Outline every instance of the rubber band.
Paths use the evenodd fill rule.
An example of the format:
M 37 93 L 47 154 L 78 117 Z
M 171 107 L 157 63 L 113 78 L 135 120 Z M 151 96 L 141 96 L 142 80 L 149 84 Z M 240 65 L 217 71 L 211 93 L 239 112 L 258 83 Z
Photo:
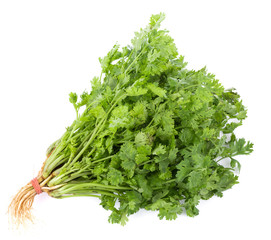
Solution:
M 43 193 L 42 192 L 42 191 L 38 181 L 37 178 L 35 178 L 31 180 L 31 183 L 37 194 Z

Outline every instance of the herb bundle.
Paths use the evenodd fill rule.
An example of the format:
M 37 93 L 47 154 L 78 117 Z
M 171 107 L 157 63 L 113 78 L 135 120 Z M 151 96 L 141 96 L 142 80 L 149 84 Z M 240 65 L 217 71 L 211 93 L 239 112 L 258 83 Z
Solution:
M 217 79 L 204 68 L 197 71 L 187 69 L 183 56 L 179 56 L 173 40 L 166 30 L 160 30 L 160 25 L 166 15 L 160 14 L 152 16 L 147 27 L 135 33 L 130 45 L 121 48 L 117 43 L 105 57 L 100 59 L 102 71 L 100 77 L 94 77 L 91 83 L 91 91 L 82 93 L 79 98 L 74 92 L 69 95 L 76 112 L 76 118 L 63 135 L 48 148 L 46 160 L 37 178 L 41 191 L 47 192 L 51 197 L 60 198 L 83 196 L 91 196 L 100 198 L 102 207 L 112 212 L 108 222 L 126 224 L 128 217 L 141 209 L 158 210 L 158 218 L 172 220 L 184 211 L 192 217 L 200 213 L 196 207 L 201 199 L 208 199 L 215 195 L 222 198 L 224 192 L 238 182 L 238 177 L 235 173 L 236 168 L 241 168 L 235 156 L 252 153 L 253 144 L 235 136 L 234 131 L 247 116 L 247 111 L 234 89 L 224 89 Z M 10 214 L 19 224 L 32 217 L 30 211 L 36 192 L 32 183 L 28 183 L 14 198 L 9 209 Z M 228 161 L 229 167 L 222 165 L 222 159 Z

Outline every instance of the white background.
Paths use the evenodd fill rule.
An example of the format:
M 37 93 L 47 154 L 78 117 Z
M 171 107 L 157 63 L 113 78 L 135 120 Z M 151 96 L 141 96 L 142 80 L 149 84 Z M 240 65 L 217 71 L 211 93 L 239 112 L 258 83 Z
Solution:
M 269 1 L 180 1 L 138 1 L 60 1 L 56 0 L 38 1 L 0 1 L 0 167 L 1 196 L 0 201 L 0 239 L 174 239 L 256 239 L 271 239 L 270 228 L 270 159 L 270 117 L 271 43 L 270 30 L 271 18 Z M 226 88 L 235 87 L 248 108 L 248 117 L 243 126 L 237 130 L 237 136 L 251 140 L 255 145 L 253 154 L 243 157 L 239 157 L 242 167 L 238 185 L 225 192 L 223 199 L 215 198 L 199 203 L 200 215 L 192 219 L 182 214 L 176 221 L 158 220 L 156 212 L 147 212 L 143 210 L 131 217 L 125 227 L 110 224 L 106 221 L 109 213 L 100 206 L 98 199 L 86 198 L 78 198 L 57 200 L 42 194 L 35 199 L 33 212 L 36 218 L 35 224 L 26 229 L 14 232 L 9 229 L 6 212 L 12 195 L 37 174 L 45 157 L 45 151 L 49 144 L 59 137 L 71 123 L 75 117 L 73 107 L 68 101 L 68 94 L 72 91 L 79 93 L 90 88 L 90 79 L 100 73 L 98 58 L 104 56 L 117 40 L 122 46 L 129 44 L 134 32 L 147 24 L 151 15 L 164 11 L 167 17 L 162 27 L 167 28 L 174 39 L 179 51 L 189 63 L 188 68 L 199 69 L 206 65 L 209 72 L 213 72 Z

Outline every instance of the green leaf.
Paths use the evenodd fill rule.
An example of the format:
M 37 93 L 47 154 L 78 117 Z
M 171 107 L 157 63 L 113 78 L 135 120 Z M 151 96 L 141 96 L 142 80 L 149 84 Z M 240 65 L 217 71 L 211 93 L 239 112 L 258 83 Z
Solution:
M 103 118 L 106 114 L 106 113 L 103 108 L 103 107 L 99 105 L 93 108 L 88 112 L 91 114 L 93 114 L 94 117 L 98 119 L 99 119 Z
M 146 134 L 142 132 L 139 132 L 135 137 L 135 142 L 136 146 L 141 147 L 139 146 L 143 146 L 147 144 L 148 144 L 148 138 Z
M 130 96 L 138 96 L 146 94 L 148 91 L 148 89 L 140 87 L 135 86 L 131 86 L 129 87 L 128 87 L 126 91 L 129 97 Z
M 187 158 L 183 160 L 175 167 L 178 169 L 176 176 L 176 180 L 177 182 L 181 182 L 187 177 L 191 170 L 191 166 L 190 162 L 188 158 Z
M 235 141 L 230 143 L 231 151 L 233 155 L 246 155 L 250 154 L 253 150 L 253 144 L 250 142 L 246 142 L 244 138 L 241 138 Z
M 69 100 L 72 104 L 76 104 L 77 102 L 77 98 L 78 98 L 76 93 L 72 92 L 68 95 L 70 96 Z
M 160 144 L 154 149 L 152 154 L 155 155 L 161 155 L 166 153 L 166 147 L 164 145 Z
M 122 161 L 121 165 L 124 169 L 128 171 L 132 171 L 134 170 L 136 166 L 135 159 L 137 152 L 135 148 L 132 143 L 128 142 L 123 145 L 122 146 L 120 151 L 119 156 Z
M 138 183 L 139 189 L 138 191 L 141 193 L 142 193 L 143 197 L 147 199 L 150 199 L 152 195 L 153 190 L 152 189 L 146 178 L 145 179 L 144 175 L 136 175 L 136 178 Z
M 147 88 L 153 92 L 154 94 L 160 97 L 165 97 L 166 95 L 166 91 L 163 89 L 151 83 L 150 82 L 147 86 Z
M 144 154 L 137 154 L 135 160 L 137 165 L 138 163 L 138 165 L 144 162 L 147 162 L 150 158 Z
M 194 188 L 199 187 L 202 183 L 202 176 L 201 172 L 196 171 L 192 171 L 189 175 L 188 182 L 189 188 L 193 189 Z
M 160 27 L 161 23 L 165 18 L 165 14 L 163 13 L 159 13 L 161 14 L 152 15 L 150 19 L 150 27 L 153 28 L 158 29 Z
M 117 170 L 113 168 L 111 168 L 108 173 L 107 176 L 108 179 L 112 185 L 114 185 L 118 186 L 120 183 L 121 185 L 124 179 L 122 175 L 121 171 Z

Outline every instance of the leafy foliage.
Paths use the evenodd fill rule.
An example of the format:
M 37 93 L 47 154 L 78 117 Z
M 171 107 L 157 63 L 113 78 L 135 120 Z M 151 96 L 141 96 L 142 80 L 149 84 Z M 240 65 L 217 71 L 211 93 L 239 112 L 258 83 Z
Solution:
M 164 18 L 164 13 L 151 16 L 149 25 L 135 34 L 131 45 L 121 48 L 116 44 L 104 58 L 99 58 L 103 72 L 100 77 L 94 77 L 92 81 L 92 91 L 83 93 L 79 98 L 75 93 L 70 93 L 70 100 L 76 111 L 77 117 L 61 138 L 49 148 L 54 150 L 46 162 L 43 172 L 44 177 L 54 174 L 47 186 L 63 185 L 50 192 L 51 196 L 58 198 L 77 196 L 98 196 L 104 209 L 112 211 L 108 222 L 126 224 L 128 217 L 143 208 L 147 210 L 159 211 L 158 218 L 170 220 L 174 219 L 185 210 L 186 214 L 191 217 L 200 213 L 196 207 L 201 199 L 208 199 L 215 195 L 221 197 L 225 191 L 238 182 L 238 177 L 234 171 L 242 166 L 236 159 L 236 155 L 246 155 L 251 153 L 253 144 L 235 136 L 234 131 L 246 117 L 247 110 L 234 89 L 225 90 L 218 80 L 204 68 L 197 71 L 187 69 L 183 56 L 179 56 L 173 40 L 166 30 L 160 30 L 160 25 Z M 221 163 L 222 158 L 228 160 L 231 167 L 224 167 Z M 121 207 L 115 207 L 118 200 Z

